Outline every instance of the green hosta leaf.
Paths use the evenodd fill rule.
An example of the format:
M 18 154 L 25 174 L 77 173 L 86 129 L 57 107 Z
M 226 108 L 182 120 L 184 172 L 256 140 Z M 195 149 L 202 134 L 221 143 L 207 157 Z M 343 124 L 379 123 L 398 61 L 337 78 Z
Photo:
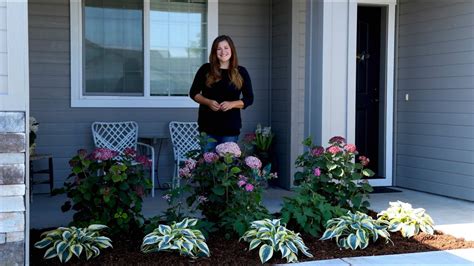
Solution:
M 69 251 L 75 255 L 75 256 L 79 258 L 81 253 L 82 253 L 83 249 L 83 246 L 79 244 L 75 244 L 71 246 L 70 246 L 69 250 L 71 250 Z
M 37 248 L 41 249 L 46 247 L 52 243 L 52 239 L 49 237 L 47 237 L 43 239 L 42 240 L 35 243 L 34 246 L 36 248 Z
M 97 231 L 108 228 L 107 226 L 100 224 L 92 224 L 86 228 L 90 231 Z
M 66 241 L 70 240 L 71 236 L 72 238 L 72 233 L 69 231 L 65 231 L 62 233 L 62 237 L 64 241 Z
M 56 247 L 53 246 L 46 250 L 46 251 L 44 255 L 44 259 L 50 259 L 56 256 L 57 256 L 57 254 Z
M 70 249 L 67 249 L 62 252 L 63 253 L 58 254 L 59 258 L 61 262 L 65 262 L 69 261 L 69 260 L 72 256 L 73 254 L 68 250 Z
M 62 256 L 61 255 L 68 246 L 68 243 L 64 241 L 59 242 L 56 246 L 56 251 L 58 255 L 58 256 Z
M 296 246 L 293 242 L 289 241 L 287 242 L 286 243 L 287 246 L 293 253 L 297 253 L 298 251 L 297 247 Z
M 328 168 L 328 171 L 331 171 L 335 169 L 336 167 L 337 169 L 337 165 L 332 163 L 327 163 L 326 167 Z
M 165 235 L 170 234 L 172 230 L 170 226 L 161 224 L 158 226 L 158 230 L 160 234 Z
M 197 219 L 188 219 L 188 226 L 191 227 L 196 226 L 196 225 L 198 221 Z
M 288 257 L 291 253 L 290 249 L 287 247 L 283 245 L 280 247 L 281 255 L 282 253 L 282 258 L 284 258 Z
M 263 244 L 259 250 L 259 256 L 261 260 L 262 263 L 264 263 L 270 259 L 273 255 L 273 248 L 270 246 L 266 244 Z
M 86 256 L 87 260 L 88 260 L 93 257 L 94 253 L 89 247 L 87 247 L 85 248 L 86 254 Z
M 250 242 L 249 249 L 250 250 L 251 250 L 255 248 L 259 245 L 260 245 L 261 241 L 260 239 L 254 239 Z
M 355 234 L 351 234 L 347 237 L 346 241 L 347 245 L 353 250 L 354 250 L 358 247 L 359 243 L 359 241 L 356 235 Z
M 337 235 L 337 231 L 329 229 L 327 229 L 324 233 L 322 237 L 321 236 L 320 240 L 327 240 L 332 238 L 336 236 Z
M 188 219 L 184 218 L 186 219 L 184 219 L 180 222 L 175 224 L 173 227 L 178 229 L 182 229 L 187 227 L 188 225 Z
M 206 243 L 201 241 L 200 240 L 197 244 L 197 246 L 205 255 L 209 257 L 210 255 L 209 249 Z

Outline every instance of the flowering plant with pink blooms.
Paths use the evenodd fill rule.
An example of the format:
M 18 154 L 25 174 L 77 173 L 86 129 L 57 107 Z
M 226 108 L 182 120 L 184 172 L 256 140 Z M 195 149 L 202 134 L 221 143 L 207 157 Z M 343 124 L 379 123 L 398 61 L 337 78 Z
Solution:
M 234 232 L 241 235 L 247 230 L 251 221 L 267 218 L 269 214 L 265 207 L 261 204 L 262 196 L 262 185 L 267 179 L 276 178 L 275 174 L 270 173 L 270 166 L 262 168 L 262 163 L 258 157 L 243 155 L 241 150 L 237 143 L 227 142 L 216 146 L 216 150 L 198 154 L 183 164 L 179 171 L 182 185 L 178 189 L 187 191 L 186 195 L 190 195 L 186 200 L 188 206 L 187 211 L 193 210 L 195 206 L 200 210 L 205 220 L 228 232 Z M 183 210 L 178 196 L 184 194 L 175 190 L 170 190 L 168 202 L 170 206 L 167 212 L 167 216 L 177 218 L 182 216 L 177 210 Z
M 355 161 L 358 154 L 356 145 L 345 142 L 345 138 L 336 135 L 329 140 L 329 144 L 326 148 L 313 144 L 309 138 L 302 142 L 308 149 L 296 159 L 296 165 L 300 170 L 295 175 L 295 185 L 299 185 L 293 198 L 285 198 L 282 210 L 282 221 L 287 222 L 292 220 L 304 231 L 312 235 L 316 236 L 322 232 L 327 220 L 345 214 L 348 210 L 355 211 L 367 211 L 369 206 L 368 195 L 372 188 L 364 177 L 369 177 L 374 174 L 367 166 L 369 159 L 363 156 L 359 156 L 360 163 Z
M 148 192 L 151 187 L 150 179 L 144 177 L 144 171 L 150 168 L 151 162 L 147 157 L 137 154 L 133 148 L 125 149 L 121 155 L 116 151 L 104 148 L 98 148 L 90 153 L 83 149 L 79 150 L 76 155 L 69 161 L 72 171 L 63 189 L 59 189 L 58 192 L 67 194 L 70 199 L 64 203 L 61 210 L 66 211 L 71 209 L 75 211 L 71 225 L 83 227 L 93 223 L 103 224 L 109 226 L 113 233 L 125 232 L 143 225 L 144 219 L 141 213 L 143 198 Z
M 302 171 L 295 173 L 295 183 L 300 185 L 303 184 L 309 184 L 314 187 L 316 192 L 327 198 L 331 204 L 356 211 L 365 211 L 369 205 L 367 198 L 367 194 L 373 190 L 364 178 L 373 176 L 374 174 L 370 169 L 366 168 L 369 159 L 364 156 L 358 156 L 357 145 L 347 143 L 345 138 L 337 135 L 329 140 L 329 144 L 326 148 L 317 145 L 313 145 L 311 139 L 306 139 L 303 143 L 309 149 L 296 159 L 296 167 L 301 167 Z M 355 161 L 357 156 L 360 162 Z

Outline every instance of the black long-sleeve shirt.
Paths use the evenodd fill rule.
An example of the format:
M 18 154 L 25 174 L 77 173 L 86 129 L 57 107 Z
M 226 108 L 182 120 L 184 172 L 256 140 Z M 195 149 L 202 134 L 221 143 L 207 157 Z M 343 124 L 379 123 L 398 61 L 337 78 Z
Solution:
M 210 63 L 203 64 L 196 74 L 189 94 L 193 100 L 196 95 L 200 93 L 206 98 L 213 100 L 219 103 L 226 101 L 233 101 L 242 100 L 244 104 L 244 109 L 253 104 L 253 91 L 250 77 L 246 69 L 240 65 L 238 68 L 239 72 L 243 79 L 243 85 L 240 90 L 236 88 L 234 84 L 230 82 L 229 74 L 227 69 L 221 69 L 221 79 L 210 87 L 206 86 L 207 75 L 210 71 Z M 199 131 L 219 136 L 234 136 L 240 134 L 240 128 L 242 127 L 240 109 L 236 108 L 226 111 L 213 111 L 206 105 L 200 104 L 198 121 L 199 127 Z

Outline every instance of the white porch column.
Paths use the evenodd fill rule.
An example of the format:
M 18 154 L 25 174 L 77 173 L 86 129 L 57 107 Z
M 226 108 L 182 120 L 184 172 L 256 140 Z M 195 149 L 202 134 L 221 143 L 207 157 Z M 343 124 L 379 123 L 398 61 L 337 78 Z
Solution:
M 307 47 L 307 67 L 309 75 L 306 79 L 307 89 L 305 116 L 306 125 L 305 135 L 312 137 L 316 143 L 325 145 L 330 137 L 337 135 L 345 136 L 349 142 L 355 143 L 355 118 L 348 115 L 350 110 L 355 109 L 355 64 L 356 46 L 348 41 L 355 39 L 357 27 L 354 16 L 356 14 L 357 4 L 356 0 L 339 0 L 337 1 L 312 1 L 308 2 Z

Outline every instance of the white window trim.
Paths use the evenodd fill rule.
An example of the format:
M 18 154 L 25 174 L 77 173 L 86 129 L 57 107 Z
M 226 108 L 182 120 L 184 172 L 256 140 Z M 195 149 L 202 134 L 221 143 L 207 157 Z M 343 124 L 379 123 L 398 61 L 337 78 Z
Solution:
M 195 108 L 199 106 L 187 96 L 150 96 L 149 73 L 149 27 L 148 23 L 149 14 L 150 0 L 144 0 L 144 81 L 144 90 L 145 96 L 136 97 L 126 96 L 86 96 L 82 95 L 83 82 L 82 81 L 82 60 L 83 56 L 82 37 L 82 0 L 70 0 L 70 26 L 71 84 L 71 107 L 106 107 L 133 108 L 148 108 L 152 107 L 159 108 Z M 208 8 L 207 12 L 208 16 L 208 51 L 211 51 L 212 42 L 218 35 L 218 0 L 208 0 Z

